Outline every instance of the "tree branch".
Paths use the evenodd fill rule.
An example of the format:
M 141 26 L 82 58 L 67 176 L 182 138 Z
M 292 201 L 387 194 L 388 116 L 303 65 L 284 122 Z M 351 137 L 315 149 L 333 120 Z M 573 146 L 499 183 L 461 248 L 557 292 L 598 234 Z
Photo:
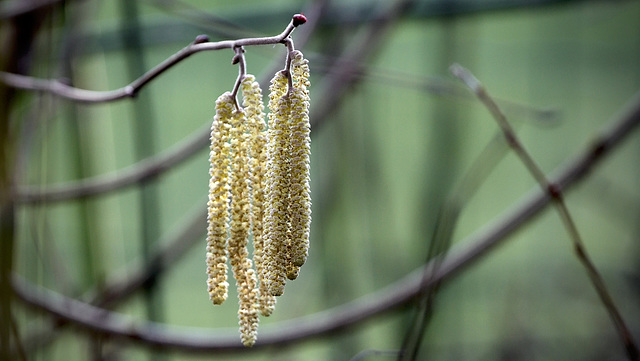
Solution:
M 192 136 L 161 154 L 146 159 L 111 174 L 97 176 L 73 182 L 63 183 L 59 185 L 51 185 L 44 189 L 40 186 L 19 186 L 16 196 L 16 201 L 20 203 L 30 203 L 55 202 L 86 197 L 115 190 L 154 178 L 172 169 L 176 165 L 194 155 L 209 144 L 209 125 L 205 129 L 196 131 Z
M 119 171 L 106 175 L 102 175 L 77 181 L 48 186 L 45 190 L 40 186 L 19 186 L 15 197 L 17 203 L 28 203 L 55 202 L 92 196 L 112 191 L 157 177 L 209 145 L 210 129 L 209 125 L 204 128 L 195 132 L 186 140 L 167 151 L 163 154 L 148 158 Z M 307 13 L 311 15 L 307 17 L 309 26 L 304 27 L 301 33 L 301 38 L 297 42 L 304 44 L 308 39 L 310 34 L 316 27 L 326 5 L 326 0 L 318 0 L 313 3 Z M 196 38 L 196 43 L 202 43 L 208 41 L 205 36 Z M 54 83 L 56 81 L 48 81 L 29 78 L 35 81 Z M 265 77 L 259 81 L 265 83 L 269 79 Z M 0 81 L 3 75 L 0 71 Z M 3 73 L 11 76 L 15 74 Z M 269 72 L 273 74 L 277 70 Z
M 13 281 L 14 292 L 23 302 L 57 317 L 75 323 L 93 331 L 111 336 L 137 340 L 145 345 L 191 352 L 257 350 L 267 346 L 290 344 L 329 334 L 354 326 L 409 302 L 433 285 L 449 279 L 479 259 L 542 211 L 554 199 L 537 187 L 516 206 L 495 222 L 476 232 L 450 251 L 444 259 L 432 261 L 389 286 L 346 304 L 315 314 L 265 327 L 256 345 L 251 349 L 244 348 L 238 339 L 235 330 L 227 332 L 173 327 L 146 322 L 135 322 L 120 314 L 111 312 L 65 297 L 54 292 L 36 288 L 14 274 Z M 549 178 L 558 187 L 558 191 L 564 192 L 584 178 L 607 155 L 620 145 L 640 124 L 640 93 L 638 93 L 620 117 L 591 144 L 582 152 Z
M 127 300 L 146 284 L 159 277 L 174 264 L 183 257 L 185 253 L 200 241 L 206 228 L 206 215 L 205 202 L 202 202 L 173 230 L 156 242 L 161 245 L 149 258 L 133 265 L 127 270 L 116 276 L 95 289 L 88 292 L 81 298 L 95 307 L 110 308 Z M 58 330 L 69 322 L 58 320 L 45 329 L 29 332 L 24 341 L 26 351 L 31 352 L 42 347 L 54 340 L 56 336 L 62 334 Z M 19 350 L 14 350 L 14 354 L 17 354 Z
M 89 103 L 100 103 L 109 102 L 125 98 L 132 98 L 146 85 L 160 75 L 191 55 L 203 51 L 209 51 L 225 49 L 235 49 L 243 46 L 266 45 L 285 43 L 296 26 L 293 19 L 281 34 L 269 37 L 246 38 L 235 40 L 228 40 L 216 42 L 206 42 L 194 41 L 126 86 L 112 91 L 96 91 L 81 89 L 70 86 L 59 80 L 51 80 L 39 79 L 28 76 L 4 72 L 0 72 L 0 80 L 7 85 L 15 88 L 45 92 L 64 98 L 78 102 Z
M 586 270 L 591 282 L 612 320 L 630 360 L 640 360 L 640 353 L 623 318 L 606 286 L 605 282 L 589 256 L 581 236 L 564 200 L 563 192 L 557 188 L 555 184 L 549 181 L 544 173 L 520 141 L 504 114 L 490 95 L 487 90 L 471 72 L 458 64 L 453 64 L 450 69 L 452 73 L 466 84 L 476 95 L 489 111 L 497 123 L 511 149 L 515 152 L 527 169 L 535 179 L 543 191 L 551 198 L 568 233 L 578 259 Z

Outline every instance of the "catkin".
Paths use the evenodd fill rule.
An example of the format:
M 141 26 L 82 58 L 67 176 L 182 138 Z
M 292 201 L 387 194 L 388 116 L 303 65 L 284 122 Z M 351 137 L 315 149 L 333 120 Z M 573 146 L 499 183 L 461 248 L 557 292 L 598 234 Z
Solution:
M 290 228 L 288 234 L 288 250 L 287 277 L 292 280 L 297 278 L 300 268 L 306 261 L 308 254 L 311 217 L 310 172 L 310 132 L 309 109 L 309 96 L 307 88 L 309 84 L 309 72 L 307 60 L 303 58 L 301 52 L 296 51 L 293 53 L 291 70 L 293 79 L 293 87 L 290 92 L 291 102 L 291 112 L 289 125 L 290 133 L 290 191 L 288 205 Z
M 216 100 L 216 113 L 211 130 L 207 243 L 207 280 L 209 295 L 214 304 L 220 304 L 226 300 L 228 293 L 227 258 L 230 262 L 237 287 L 239 307 L 238 316 L 242 343 L 250 348 L 257 339 L 258 312 L 267 317 L 274 311 L 277 296 L 283 295 L 286 278 L 295 279 L 308 256 L 311 207 L 309 168 L 310 147 L 309 96 L 309 64 L 298 50 L 290 54 L 290 70 L 277 72 L 271 82 L 269 100 L 268 130 L 264 118 L 264 107 L 261 90 L 253 75 L 245 75 L 240 83 L 243 96 L 243 110 L 236 109 L 236 101 L 228 91 Z M 249 255 L 248 240 L 253 237 L 253 261 Z
M 287 77 L 281 72 L 277 72 L 270 87 L 268 144 L 267 149 L 266 181 L 265 186 L 267 203 L 264 221 L 264 234 L 265 262 L 267 266 L 267 271 L 264 279 L 269 293 L 274 296 L 283 295 L 286 275 L 286 236 L 289 224 L 287 209 L 289 190 L 289 134 L 288 119 L 290 112 L 290 98 L 287 94 Z
M 234 100 L 228 92 L 221 95 L 216 102 L 216 114 L 211 128 L 209 197 L 208 206 L 208 221 L 206 254 L 207 272 L 208 277 L 207 281 L 209 296 L 214 304 L 222 304 L 226 299 L 228 294 L 226 246 L 227 235 L 226 226 L 229 214 L 228 205 L 230 194 L 230 189 L 228 184 L 229 168 L 229 141 L 231 125 L 231 116 L 234 110 Z
M 227 251 L 234 277 L 236 281 L 239 301 L 239 322 L 242 341 L 245 346 L 252 346 L 256 339 L 258 322 L 258 318 L 256 306 L 257 302 L 257 292 L 255 291 L 257 280 L 247 249 L 250 226 L 251 205 L 250 200 L 250 185 L 251 177 L 249 165 L 250 147 L 250 136 L 247 132 L 247 120 L 244 113 L 235 111 L 232 117 L 230 142 L 232 158 L 232 170 L 230 179 L 231 189 L 231 216 L 229 238 Z
M 263 222 L 265 211 L 265 187 L 267 155 L 267 129 L 263 111 L 264 107 L 261 88 L 253 75 L 247 75 L 242 83 L 243 101 L 248 130 L 250 137 L 250 159 L 252 203 L 251 214 L 251 221 L 254 249 L 254 262 L 259 283 L 258 292 L 258 305 L 260 312 L 263 316 L 270 316 L 274 309 L 276 301 L 275 297 L 268 292 L 265 280 L 266 269 L 264 241 L 263 236 L 264 231 Z

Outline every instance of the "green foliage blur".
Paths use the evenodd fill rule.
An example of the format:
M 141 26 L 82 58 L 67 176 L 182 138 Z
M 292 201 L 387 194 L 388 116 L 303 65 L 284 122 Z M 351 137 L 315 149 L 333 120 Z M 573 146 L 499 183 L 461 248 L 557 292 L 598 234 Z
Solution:
M 588 145 L 640 88 L 640 3 L 633 1 L 570 1 L 544 6 L 523 5 L 524 1 L 500 2 L 511 6 L 492 8 L 493 1 L 415 1 L 373 45 L 372 56 L 357 59 L 358 76 L 323 119 L 312 119 L 312 184 L 313 216 L 310 256 L 298 279 L 289 283 L 271 318 L 261 318 L 259 333 L 279 323 L 335 307 L 390 285 L 426 262 L 440 212 L 460 190 L 458 185 L 499 130 L 487 111 L 447 70 L 454 61 L 471 70 L 496 98 L 534 159 L 548 175 Z M 418 355 L 419 360 L 617 360 L 626 357 L 616 331 L 575 255 L 565 228 L 551 208 L 439 289 Z M 77 104 L 59 98 L 22 91 L 13 118 L 21 132 L 19 156 L 23 165 L 18 184 L 48 186 L 121 171 L 138 161 L 164 151 L 211 125 L 216 97 L 233 87 L 239 69 L 231 64 L 232 50 L 196 53 L 144 87 L 138 97 L 105 104 Z M 114 278 L 124 278 L 190 217 L 203 211 L 208 191 L 208 151 L 205 147 L 194 156 L 149 182 L 81 200 L 20 205 L 15 254 L 15 271 L 31 282 L 80 300 Z M 280 34 L 293 14 L 313 7 L 313 1 L 214 1 L 188 0 L 96 1 L 67 1 L 53 7 L 44 17 L 31 56 L 31 75 L 44 78 L 66 77 L 80 89 L 105 90 L 121 88 L 204 33 L 213 41 Z M 640 342 L 640 157 L 640 135 L 635 134 L 565 197 L 590 254 L 636 338 Z M 366 360 L 392 360 L 398 350 L 416 312 L 412 303 L 347 330 L 290 346 L 222 355 L 162 353 L 134 343 L 102 338 L 72 326 L 58 329 L 54 341 L 28 351 L 28 360 L 145 359 L 180 360 L 349 360 L 360 354 Z M 147 287 L 112 309 L 133 318 L 171 325 L 232 331 L 237 328 L 237 299 L 232 281 L 230 298 L 221 306 L 212 306 L 206 291 L 204 227 L 201 241 Z M 298 46 L 310 61 L 312 114 L 331 90 L 325 88 L 332 73 L 346 65 L 335 61 L 361 41 L 391 1 L 328 1 L 321 18 L 307 41 Z M 536 184 L 520 161 L 502 145 L 495 163 L 480 164 L 488 176 L 462 207 L 451 238 L 452 247 L 463 245 L 466 238 L 508 213 Z M 272 72 L 283 64 L 284 46 L 246 47 L 247 70 L 259 78 L 266 97 Z M 15 318 L 21 338 L 51 327 L 51 317 L 16 303 Z M 297 45 L 302 26 L 292 36 Z

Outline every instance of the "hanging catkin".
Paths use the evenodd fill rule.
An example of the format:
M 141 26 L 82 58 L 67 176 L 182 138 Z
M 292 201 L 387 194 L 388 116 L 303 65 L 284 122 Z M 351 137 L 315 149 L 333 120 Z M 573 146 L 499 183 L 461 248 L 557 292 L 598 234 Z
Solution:
M 274 296 L 279 296 L 283 294 L 286 276 L 287 253 L 286 249 L 287 235 L 289 225 L 288 202 L 290 181 L 289 176 L 290 165 L 289 160 L 290 132 L 288 123 L 289 119 L 291 102 L 287 92 L 287 76 L 282 72 L 277 72 L 271 82 L 269 108 L 270 109 L 268 138 L 265 193 L 266 191 L 266 211 L 264 221 L 264 232 L 265 262 L 267 269 L 264 281 L 270 294 Z
M 310 170 L 310 132 L 309 109 L 309 95 L 307 87 L 309 86 L 309 73 L 308 62 L 299 51 L 294 51 L 292 55 L 292 64 L 291 69 L 293 81 L 293 87 L 289 93 L 291 103 L 289 127 L 290 139 L 290 185 L 288 207 L 290 229 L 288 233 L 288 260 L 286 272 L 288 278 L 292 280 L 297 278 L 300 268 L 306 261 L 308 254 L 311 217 Z
M 299 51 L 293 51 L 288 55 L 291 62 L 287 69 L 276 73 L 271 82 L 269 100 L 268 129 L 265 122 L 262 92 L 253 75 L 241 76 L 240 88 L 243 98 L 242 109 L 236 104 L 235 96 L 227 91 L 216 100 L 216 113 L 211 130 L 207 246 L 207 280 L 209 295 L 214 304 L 220 304 L 226 300 L 228 293 L 227 273 L 229 260 L 237 286 L 239 307 L 238 316 L 242 343 L 246 346 L 253 346 L 257 338 L 258 312 L 267 317 L 274 311 L 277 296 L 283 295 L 286 278 L 295 279 L 308 256 L 310 225 L 311 219 L 310 172 L 309 72 L 308 63 Z M 249 254 L 251 238 L 253 241 L 253 260 Z
M 207 248 L 206 259 L 208 277 L 207 281 L 209 296 L 214 304 L 221 304 L 226 300 L 228 291 L 226 253 L 227 233 L 226 225 L 229 214 L 228 204 L 230 188 L 228 184 L 229 170 L 229 140 L 231 127 L 230 123 L 232 114 L 234 110 L 234 102 L 231 94 L 227 91 L 216 100 L 216 114 L 211 129 L 210 162 L 210 172 L 208 212 Z

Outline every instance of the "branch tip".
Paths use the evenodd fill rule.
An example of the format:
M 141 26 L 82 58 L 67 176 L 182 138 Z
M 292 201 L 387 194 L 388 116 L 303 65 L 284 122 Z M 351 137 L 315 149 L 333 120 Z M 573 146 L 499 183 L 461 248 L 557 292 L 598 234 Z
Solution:
M 296 27 L 303 24 L 307 22 L 307 20 L 306 16 L 302 13 L 298 14 L 293 15 L 292 19 L 292 23 L 294 27 Z
M 464 83 L 476 94 L 480 92 L 482 88 L 482 85 L 478 79 L 468 70 L 459 64 L 455 63 L 449 67 L 449 71 L 456 77 L 460 79 Z

